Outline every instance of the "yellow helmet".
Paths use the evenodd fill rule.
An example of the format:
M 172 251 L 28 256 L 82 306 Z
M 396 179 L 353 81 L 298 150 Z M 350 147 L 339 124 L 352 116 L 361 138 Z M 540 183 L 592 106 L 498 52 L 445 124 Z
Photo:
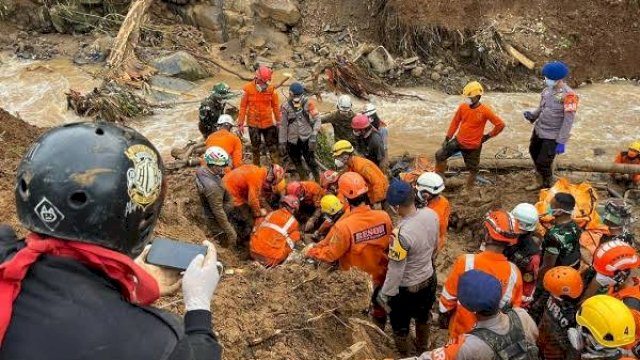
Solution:
M 352 153 L 354 152 L 354 148 L 353 146 L 349 141 L 345 140 L 338 140 L 334 145 L 332 151 L 333 149 L 333 156 L 338 156 L 344 153 Z
M 469 82 L 464 88 L 463 91 L 463 95 L 466 97 L 474 97 L 479 95 L 483 95 L 484 91 L 483 87 L 480 83 L 476 81 L 471 81 L 473 82 Z
M 629 150 L 632 150 L 636 152 L 640 153 L 640 141 L 633 141 L 629 146 Z
M 322 212 L 331 216 L 336 214 L 343 209 L 343 205 L 336 195 L 326 195 L 321 198 L 321 210 Z
M 607 295 L 596 295 L 584 301 L 576 315 L 576 320 L 578 324 L 588 329 L 596 342 L 607 348 L 614 348 L 626 345 L 635 341 L 635 322 L 632 313 L 622 301 Z
M 275 187 L 274 192 L 278 194 L 285 195 L 286 195 L 286 189 L 287 183 L 285 179 L 282 179 Z

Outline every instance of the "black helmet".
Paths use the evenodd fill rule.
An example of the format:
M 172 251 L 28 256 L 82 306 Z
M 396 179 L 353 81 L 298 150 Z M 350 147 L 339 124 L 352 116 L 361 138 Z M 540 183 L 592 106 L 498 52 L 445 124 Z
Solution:
M 139 254 L 150 236 L 159 216 L 165 195 L 162 160 L 156 148 L 143 136 L 133 129 L 104 122 L 88 123 L 69 124 L 52 129 L 41 136 L 24 156 L 18 168 L 15 193 L 18 217 L 24 227 L 34 232 L 59 238 L 96 244 L 132 256 Z

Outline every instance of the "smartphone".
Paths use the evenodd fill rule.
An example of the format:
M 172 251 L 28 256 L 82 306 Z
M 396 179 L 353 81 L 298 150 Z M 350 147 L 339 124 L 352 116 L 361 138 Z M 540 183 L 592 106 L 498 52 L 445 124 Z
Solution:
M 146 262 L 153 265 L 179 270 L 186 270 L 191 261 L 199 254 L 206 255 L 208 249 L 206 246 L 182 242 L 167 238 L 155 238 L 152 243 L 151 248 L 146 258 Z

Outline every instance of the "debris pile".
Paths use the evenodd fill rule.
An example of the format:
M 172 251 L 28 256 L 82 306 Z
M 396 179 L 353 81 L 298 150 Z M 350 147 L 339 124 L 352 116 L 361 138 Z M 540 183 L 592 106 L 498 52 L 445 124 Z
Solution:
M 101 120 L 118 123 L 125 123 L 129 120 L 138 116 L 151 115 L 153 112 L 149 103 L 141 97 L 111 81 L 106 83 L 99 88 L 95 88 L 90 92 L 84 95 L 77 91 L 70 89 L 66 95 L 68 108 L 74 111 L 77 115 L 85 117 L 91 117 L 97 120 Z

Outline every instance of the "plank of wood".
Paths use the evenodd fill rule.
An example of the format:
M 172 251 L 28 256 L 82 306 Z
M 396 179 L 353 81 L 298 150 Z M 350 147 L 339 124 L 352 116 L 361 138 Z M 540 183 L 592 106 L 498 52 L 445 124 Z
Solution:
M 517 60 L 524 66 L 528 68 L 529 70 L 533 70 L 535 66 L 535 63 L 530 59 L 512 46 L 508 44 L 506 44 L 506 48 L 507 52 Z

